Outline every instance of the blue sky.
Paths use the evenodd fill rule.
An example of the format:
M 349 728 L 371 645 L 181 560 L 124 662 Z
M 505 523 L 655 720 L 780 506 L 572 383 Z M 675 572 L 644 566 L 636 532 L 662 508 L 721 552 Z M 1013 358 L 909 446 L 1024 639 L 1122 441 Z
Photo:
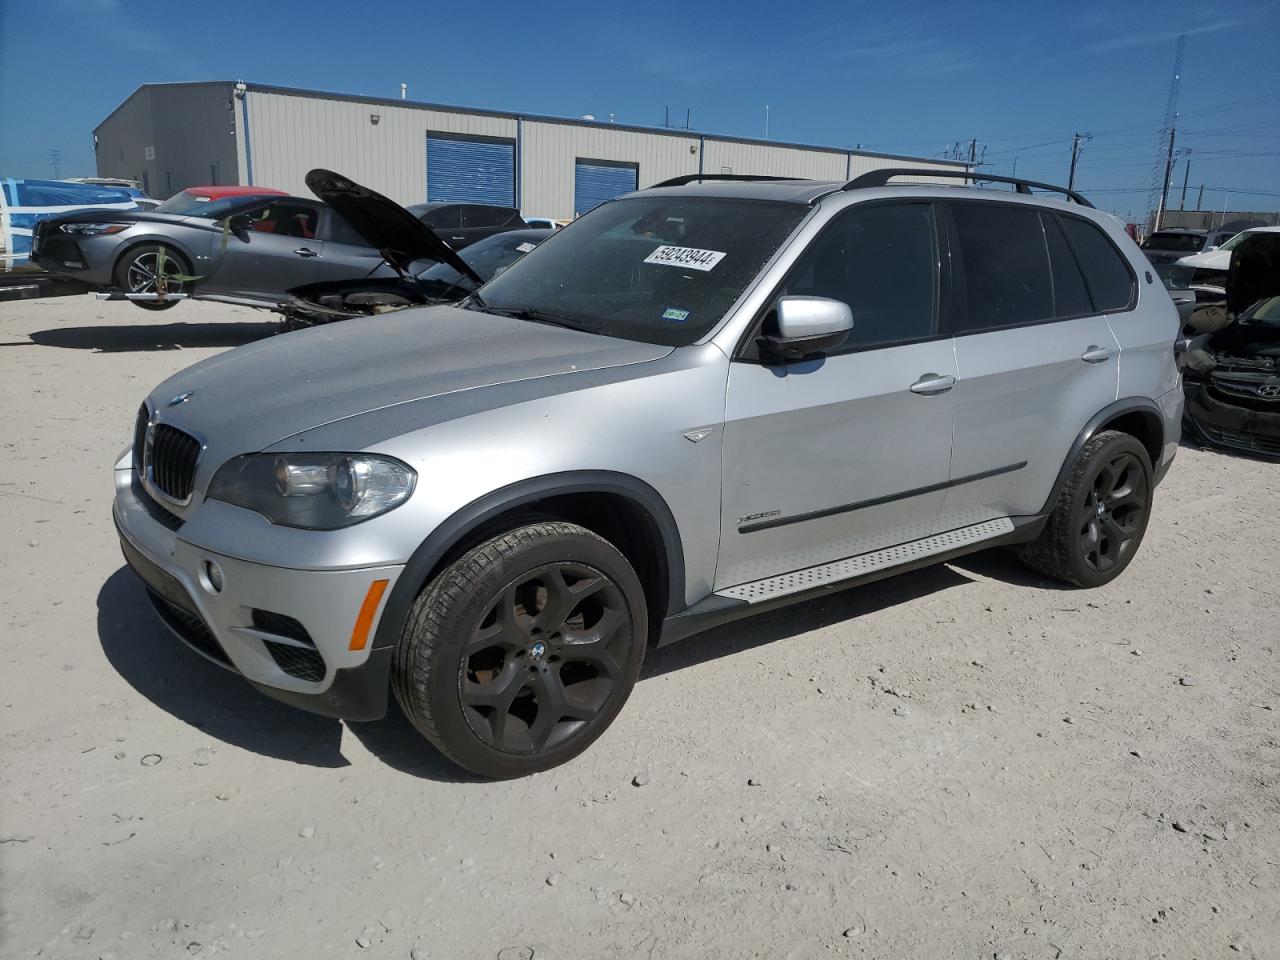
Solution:
M 1073 131 L 1091 132 L 1078 173 L 1078 188 L 1118 214 L 1145 210 L 1178 33 L 1188 35 L 1180 104 L 1180 144 L 1191 148 L 1189 207 L 1204 182 L 1204 207 L 1277 210 L 1280 200 L 1280 0 L 1050 3 L 918 3 L 907 13 L 898 3 L 686 3 L 474 2 L 223 2 L 201 7 L 148 0 L 0 0 L 0 176 L 51 176 L 50 151 L 60 150 L 63 176 L 93 174 L 91 129 L 141 83 L 225 78 L 390 97 L 407 81 L 411 99 L 557 115 L 614 114 L 620 123 L 660 124 L 666 106 L 682 125 L 688 108 L 695 128 L 711 133 L 762 137 L 766 102 L 770 105 L 770 138 L 928 156 L 975 137 L 992 171 L 1038 179 L 1065 184 Z

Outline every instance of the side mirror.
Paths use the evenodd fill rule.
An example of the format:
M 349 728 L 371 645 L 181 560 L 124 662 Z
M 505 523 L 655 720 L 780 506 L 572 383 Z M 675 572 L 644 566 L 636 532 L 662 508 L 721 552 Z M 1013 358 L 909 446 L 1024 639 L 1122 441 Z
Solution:
M 253 228 L 253 218 L 248 214 L 233 215 L 229 220 L 229 227 L 230 231 L 239 235 L 249 233 Z
M 776 332 L 764 335 L 757 341 L 763 354 L 785 361 L 797 361 L 825 353 L 843 344 L 853 327 L 853 316 L 848 304 L 830 298 L 806 296 L 783 296 L 775 304 Z

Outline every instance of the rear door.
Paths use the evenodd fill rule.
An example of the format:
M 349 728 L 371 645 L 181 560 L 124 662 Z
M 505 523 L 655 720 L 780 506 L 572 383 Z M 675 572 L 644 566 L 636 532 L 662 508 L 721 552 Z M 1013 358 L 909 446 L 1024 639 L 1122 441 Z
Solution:
M 320 279 L 317 265 L 324 253 L 324 243 L 318 236 L 322 206 L 288 197 L 236 215 L 236 219 L 247 217 L 247 228 L 240 231 L 230 231 L 221 239 L 226 244 L 208 280 L 196 285 L 203 292 L 279 303 L 288 289 Z
M 955 299 L 947 317 L 954 339 L 958 378 L 955 394 L 955 430 L 950 481 L 942 512 L 942 527 L 953 529 L 997 518 L 1040 513 L 1072 444 L 1089 419 L 1117 397 L 1118 344 L 1103 312 L 1094 305 L 1076 256 L 1054 212 L 1028 204 L 954 200 L 944 204 Z
M 950 339 L 939 329 L 939 246 L 930 202 L 861 203 L 835 216 L 803 254 L 775 295 L 823 296 L 849 303 L 855 324 L 846 344 L 821 358 L 787 364 L 765 365 L 750 343 L 730 366 L 724 432 L 724 477 L 721 546 L 715 585 L 721 589 L 922 538 L 936 531 L 949 469 L 955 365 Z

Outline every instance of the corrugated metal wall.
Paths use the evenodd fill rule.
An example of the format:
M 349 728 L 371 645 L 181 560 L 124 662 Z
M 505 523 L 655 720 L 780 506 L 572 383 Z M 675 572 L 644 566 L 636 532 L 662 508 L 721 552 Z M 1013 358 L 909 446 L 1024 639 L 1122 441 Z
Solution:
M 165 110 L 147 110 L 161 130 L 144 129 L 129 101 L 99 127 L 99 173 L 136 177 L 143 144 L 158 138 L 178 152 L 184 140 L 202 144 L 192 155 L 193 169 L 204 170 L 193 182 L 208 182 L 208 159 L 199 159 L 226 135 L 238 151 L 236 176 L 221 176 L 223 182 L 249 183 L 249 146 L 253 183 L 307 195 L 304 177 L 315 166 L 342 172 L 405 205 L 426 200 L 426 135 L 436 133 L 502 138 L 517 141 L 517 204 L 528 214 L 567 219 L 574 215 L 574 170 L 577 159 L 636 163 L 640 188 L 677 176 L 701 172 L 770 175 L 837 180 L 887 166 L 935 166 L 954 169 L 961 165 L 936 161 L 879 157 L 838 150 L 724 139 L 681 130 L 637 129 L 607 124 L 479 113 L 397 101 L 367 101 L 332 94 L 249 85 L 243 101 L 236 99 L 230 119 L 220 94 L 200 89 L 214 84 L 144 86 L 132 99 L 145 100 L 148 90 L 165 90 Z M 139 154 L 138 163 L 106 163 L 104 150 Z M 248 109 L 247 145 L 243 120 Z

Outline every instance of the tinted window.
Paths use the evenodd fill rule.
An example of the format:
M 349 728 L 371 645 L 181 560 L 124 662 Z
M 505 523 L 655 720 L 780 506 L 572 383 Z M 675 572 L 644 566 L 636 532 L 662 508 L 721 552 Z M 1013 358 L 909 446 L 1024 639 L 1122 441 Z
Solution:
M 799 259 L 778 295 L 821 296 L 845 302 L 852 309 L 854 324 L 845 348 L 876 346 L 924 338 L 936 334 L 936 249 L 932 206 L 926 203 L 859 206 L 836 217 Z
M 1205 237 L 1194 234 L 1168 233 L 1154 233 L 1142 245 L 1142 249 L 1159 250 L 1192 253 L 1199 251 L 1204 245 Z
M 421 205 L 407 208 L 432 229 L 455 229 L 460 227 L 460 207 L 456 205 L 450 205 L 438 207 L 425 207 Z
M 462 228 L 485 228 L 499 226 L 506 222 L 510 214 L 509 209 L 499 207 L 480 205 L 468 205 L 462 207 Z
M 1056 218 L 1050 214 L 1041 214 L 1041 220 L 1050 260 L 1055 317 L 1062 318 L 1083 316 L 1094 312 L 1087 288 L 1074 255 L 1061 231 Z
M 1098 311 L 1122 310 L 1130 306 L 1134 281 L 1133 277 L 1121 254 L 1097 226 L 1080 218 L 1064 216 L 1060 219 L 1080 263 Z
M 1052 282 L 1044 235 L 1037 209 L 985 202 L 951 204 L 956 243 L 954 258 L 961 270 L 968 314 L 960 318 L 961 332 L 1008 327 L 1045 321 L 1054 316 Z

